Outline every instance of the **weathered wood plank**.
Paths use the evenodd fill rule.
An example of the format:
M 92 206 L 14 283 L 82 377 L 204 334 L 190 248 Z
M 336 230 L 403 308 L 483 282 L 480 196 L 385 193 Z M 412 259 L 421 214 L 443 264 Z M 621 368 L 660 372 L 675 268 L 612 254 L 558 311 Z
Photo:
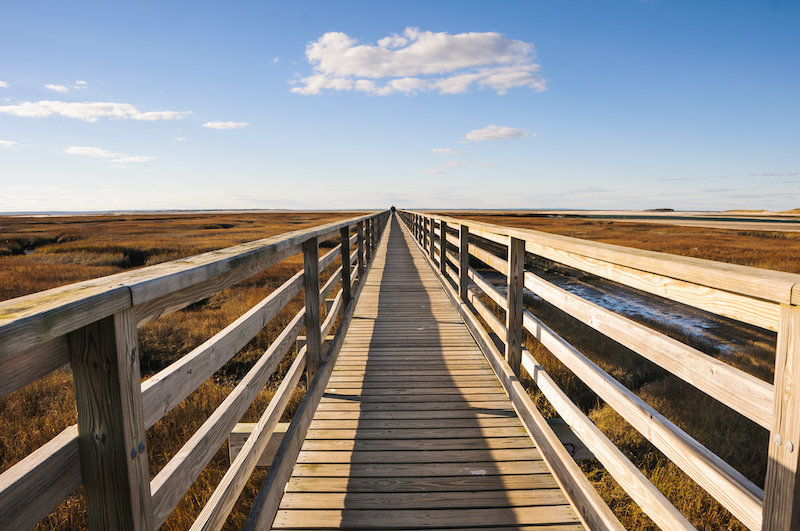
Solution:
M 293 477 L 287 486 L 287 492 L 364 492 L 368 493 L 387 492 L 434 492 L 439 491 L 462 492 L 521 489 L 546 489 L 557 488 L 557 484 L 550 473 L 536 474 L 478 475 L 468 475 L 453 477 L 355 477 L 351 478 L 345 477 Z

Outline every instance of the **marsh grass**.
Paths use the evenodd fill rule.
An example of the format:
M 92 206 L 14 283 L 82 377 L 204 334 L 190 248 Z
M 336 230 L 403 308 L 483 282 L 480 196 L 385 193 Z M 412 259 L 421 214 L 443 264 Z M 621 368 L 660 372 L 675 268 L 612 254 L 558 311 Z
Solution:
M 297 230 L 358 215 L 354 213 L 329 213 L 210 214 L 161 216 L 80 216 L 57 218 L 0 218 L 0 300 L 17 297 L 42 290 Z M 269 269 L 186 308 L 139 328 L 140 355 L 143 380 L 169 365 L 230 324 L 302 268 L 302 257 L 296 255 Z M 150 473 L 153 478 L 215 410 L 304 304 L 302 291 L 255 337 L 222 368 L 147 432 Z M 0 400 L 0 472 L 9 468 L 76 421 L 71 372 L 65 367 Z M 229 466 L 226 444 L 221 447 L 161 529 L 176 530 L 189 528 Z M 40 523 L 36 529 L 85 529 L 87 524 L 81 488 Z M 297 354 L 293 346 L 243 417 L 242 422 L 257 422 Z M 256 469 L 227 522 L 226 529 L 240 529 L 267 470 Z M 304 376 L 290 401 L 282 420 L 289 421 L 304 395 L 306 384 Z M 337 262 L 320 274 L 322 283 L 335 271 Z M 335 246 L 337 242 L 322 242 L 320 254 Z

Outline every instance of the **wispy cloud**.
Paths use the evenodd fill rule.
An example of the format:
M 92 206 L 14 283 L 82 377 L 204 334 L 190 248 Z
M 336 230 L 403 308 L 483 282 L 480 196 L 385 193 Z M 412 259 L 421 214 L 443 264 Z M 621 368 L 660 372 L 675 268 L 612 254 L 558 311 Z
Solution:
M 7 82 L 1 81 L 0 82 L 0 88 L 9 88 L 10 86 Z
M 6 148 L 17 147 L 25 147 L 17 141 L 0 140 L 0 147 Z
M 78 80 L 74 82 L 76 83 L 74 84 L 84 86 L 88 84 L 86 81 Z
M 69 91 L 69 88 L 63 85 L 48 84 L 44 86 L 46 87 L 45 88 L 58 92 L 60 92 L 64 93 Z
M 444 32 L 438 33 L 408 27 L 401 35 L 394 34 L 377 41 L 377 45 L 363 44 L 341 32 L 326 33 L 316 41 L 309 43 L 306 48 L 306 56 L 313 69 L 312 75 L 298 80 L 291 80 L 290 84 L 302 83 L 291 91 L 300 94 L 320 94 L 324 89 L 360 91 L 375 95 L 406 94 L 436 90 L 441 94 L 454 94 L 466 92 L 475 85 L 480 89 L 491 89 L 502 95 L 514 87 L 526 87 L 536 91 L 546 90 L 546 82 L 538 73 L 540 65 L 535 62 L 535 49 L 532 44 L 507 38 L 500 33 L 464 33 L 452 35 Z M 381 85 L 375 80 L 385 80 Z
M 271 60 L 271 64 L 272 62 L 273 64 L 279 62 L 279 57 L 275 57 Z
M 430 151 L 434 153 L 446 155 L 459 155 L 464 153 L 465 152 L 461 150 L 457 150 L 446 148 L 437 148 L 435 149 L 431 149 Z
M 426 169 L 422 170 L 421 169 L 419 173 L 424 174 L 444 174 L 449 173 L 443 169 L 439 168 L 432 168 L 430 169 Z
M 468 140 L 476 142 L 480 141 L 491 140 L 495 141 L 513 139 L 522 139 L 537 136 L 531 135 L 525 130 L 517 129 L 509 127 L 503 127 L 495 125 L 490 125 L 483 129 L 478 129 L 470 131 L 465 138 Z
M 131 104 L 107 102 L 82 102 L 41 101 L 37 102 L 24 102 L 14 105 L 0 106 L 0 113 L 8 114 L 21 117 L 40 118 L 55 115 L 95 122 L 101 117 L 108 117 L 112 119 L 127 119 L 147 121 L 181 119 L 184 115 L 192 113 L 189 111 L 180 112 L 172 111 L 157 111 L 141 112 Z
M 796 172 L 783 172 L 781 173 L 753 173 L 749 175 L 751 176 L 795 176 L 799 174 Z
M 187 139 L 186 137 L 174 137 L 173 140 L 178 141 L 183 141 Z
M 204 127 L 224 130 L 229 129 L 234 129 L 244 127 L 250 124 L 246 122 L 237 122 L 229 121 L 227 122 L 209 122 L 201 125 Z
M 153 157 L 135 156 L 129 156 L 119 153 L 114 153 L 104 149 L 96 147 L 89 147 L 71 146 L 65 150 L 65 153 L 70 154 L 74 154 L 109 159 L 109 162 L 124 163 L 149 162 L 155 159 Z

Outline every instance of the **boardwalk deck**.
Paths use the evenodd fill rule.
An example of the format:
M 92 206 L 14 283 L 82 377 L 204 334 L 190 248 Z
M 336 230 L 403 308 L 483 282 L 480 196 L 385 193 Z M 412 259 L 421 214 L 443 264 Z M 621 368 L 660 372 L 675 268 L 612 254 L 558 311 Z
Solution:
M 393 218 L 370 272 L 332 376 L 312 422 L 273 525 L 274 529 L 433 529 L 442 528 L 523 529 L 577 531 L 583 527 L 525 431 L 501 385 L 409 235 Z

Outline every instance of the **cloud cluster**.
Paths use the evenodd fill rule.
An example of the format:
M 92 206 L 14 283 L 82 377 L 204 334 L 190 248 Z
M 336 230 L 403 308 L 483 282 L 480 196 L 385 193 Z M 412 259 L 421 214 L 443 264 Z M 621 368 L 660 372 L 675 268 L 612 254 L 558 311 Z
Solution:
M 62 92 L 62 93 L 70 91 L 69 90 L 69 88 L 63 85 L 48 84 L 44 86 L 46 87 L 45 88 L 58 92 Z
M 475 142 L 488 140 L 499 141 L 497 140 L 520 139 L 534 137 L 537 135 L 529 135 L 528 131 L 507 127 L 503 127 L 495 125 L 489 125 L 488 127 L 471 131 L 466 135 L 465 139 Z
M 430 151 L 434 153 L 446 155 L 459 155 L 464 153 L 465 152 L 461 150 L 457 150 L 446 148 L 437 148 L 435 149 L 431 149 Z
M 237 122 L 229 121 L 227 122 L 209 122 L 201 125 L 204 127 L 223 130 L 229 129 L 242 128 L 250 124 L 246 122 Z
M 406 94 L 427 91 L 437 91 L 441 94 L 464 93 L 474 86 L 483 89 L 491 89 L 502 95 L 514 87 L 527 87 L 535 91 L 546 90 L 546 83 L 538 73 L 540 66 L 535 61 L 535 50 L 533 45 L 522 41 L 509 39 L 498 33 L 463 33 L 454 35 L 407 28 L 402 35 L 394 35 L 379 40 L 376 45 L 359 45 L 358 41 L 341 32 L 326 33 L 316 41 L 307 45 L 306 56 L 313 68 L 312 74 L 300 80 L 303 85 L 292 88 L 292 92 L 300 94 L 320 94 L 323 89 L 360 91 L 375 95 Z M 381 85 L 374 80 L 387 79 Z
M 0 140 L 0 147 L 7 148 L 17 146 L 21 145 L 18 143 L 20 142 L 4 140 Z
M 8 88 L 11 86 L 6 82 L 0 81 L 0 88 Z
M 143 162 L 148 162 L 154 160 L 154 157 L 134 156 L 129 156 L 119 153 L 113 153 L 101 148 L 93 147 L 87 147 L 71 146 L 65 150 L 65 153 L 89 156 L 109 159 L 110 162 L 124 163 Z
M 131 104 L 107 102 L 82 102 L 41 101 L 37 102 L 22 102 L 17 105 L 0 106 L 0 113 L 10 114 L 14 116 L 39 118 L 50 116 L 54 114 L 70 118 L 74 118 L 95 123 L 100 117 L 108 117 L 114 119 L 129 119 L 147 121 L 179 119 L 192 111 L 181 112 L 171 111 L 159 111 L 141 112 Z
M 753 173 L 749 175 L 751 176 L 795 176 L 799 174 L 796 172 L 783 172 L 781 173 Z

